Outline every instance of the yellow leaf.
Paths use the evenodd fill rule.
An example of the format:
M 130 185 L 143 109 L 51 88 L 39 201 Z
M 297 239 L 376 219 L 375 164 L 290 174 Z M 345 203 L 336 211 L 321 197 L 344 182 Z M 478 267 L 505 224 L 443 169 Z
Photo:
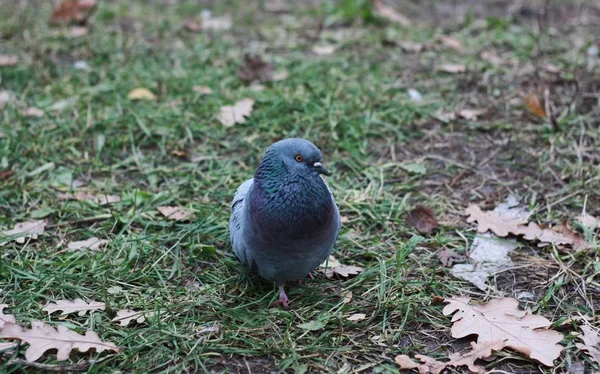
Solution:
M 126 97 L 130 100 L 155 100 L 156 96 L 149 90 L 145 88 L 136 88 L 129 92 L 128 96 Z
M 546 118 L 547 116 L 546 112 L 536 92 L 531 90 L 527 95 L 523 95 L 522 98 L 524 102 L 526 107 L 535 115 L 542 118 Z

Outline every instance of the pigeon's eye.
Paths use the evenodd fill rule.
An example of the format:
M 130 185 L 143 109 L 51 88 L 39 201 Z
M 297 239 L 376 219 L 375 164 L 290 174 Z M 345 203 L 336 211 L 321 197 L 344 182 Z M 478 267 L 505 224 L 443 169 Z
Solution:
M 303 161 L 303 157 L 300 155 L 296 155 L 295 158 L 296 161 L 300 163 L 301 162 Z

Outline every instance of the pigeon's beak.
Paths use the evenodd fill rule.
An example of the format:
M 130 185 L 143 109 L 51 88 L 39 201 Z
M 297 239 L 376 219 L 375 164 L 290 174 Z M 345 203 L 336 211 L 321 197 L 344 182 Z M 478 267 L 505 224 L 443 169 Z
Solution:
M 331 174 L 321 163 L 322 162 L 315 162 L 313 165 L 317 171 L 321 174 L 328 176 L 332 175 Z

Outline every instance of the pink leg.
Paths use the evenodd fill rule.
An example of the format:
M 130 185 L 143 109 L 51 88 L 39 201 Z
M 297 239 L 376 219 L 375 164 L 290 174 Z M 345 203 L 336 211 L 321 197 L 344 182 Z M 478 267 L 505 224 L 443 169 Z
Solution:
M 273 303 L 272 305 L 280 305 L 285 309 L 289 309 L 290 307 L 289 305 L 291 302 L 288 297 L 286 293 L 285 294 L 284 286 L 279 286 L 279 300 Z

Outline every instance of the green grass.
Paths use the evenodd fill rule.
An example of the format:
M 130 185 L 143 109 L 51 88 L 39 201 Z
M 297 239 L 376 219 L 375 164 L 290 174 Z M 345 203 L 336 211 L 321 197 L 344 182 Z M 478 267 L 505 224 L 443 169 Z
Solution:
M 234 27 L 227 31 L 191 33 L 181 27 L 186 17 L 199 14 L 206 5 L 182 1 L 172 5 L 141 1 L 103 1 L 92 19 L 89 35 L 71 39 L 56 34 L 67 27 L 49 27 L 50 6 L 24 1 L 25 7 L 6 8 L 10 17 L 0 17 L 1 54 L 19 55 L 21 62 L 15 67 L 0 67 L 0 89 L 12 92 L 17 100 L 3 106 L 0 122 L 0 171 L 12 170 L 14 174 L 0 181 L 0 229 L 35 218 L 50 221 L 45 234 L 23 245 L 12 242 L 0 248 L 0 300 L 23 326 L 36 319 L 82 331 L 91 330 L 122 348 L 120 354 L 73 353 L 69 362 L 91 361 L 89 372 L 262 372 L 266 371 L 323 372 L 397 372 L 394 355 L 422 353 L 439 358 L 469 345 L 450 337 L 450 321 L 432 299 L 465 293 L 482 301 L 491 296 L 515 296 L 526 290 L 535 296 L 521 303 L 555 321 L 581 312 L 593 316 L 599 306 L 597 249 L 574 255 L 524 242 L 513 258 L 518 267 L 491 280 L 497 289 L 487 295 L 454 277 L 438 263 L 437 253 L 444 248 L 464 252 L 475 234 L 461 214 L 471 201 L 492 208 L 512 191 L 535 210 L 537 222 L 557 223 L 567 217 L 573 223 L 586 201 L 588 212 L 600 217 L 600 136 L 598 124 L 597 60 L 585 56 L 594 36 L 586 28 L 551 18 L 540 31 L 537 22 L 517 17 L 485 18 L 435 27 L 425 15 L 414 13 L 416 27 L 404 29 L 373 17 L 364 1 L 293 6 L 290 14 L 267 13 L 258 2 L 242 6 L 232 1 L 211 8 L 217 16 L 233 8 Z M 334 255 L 343 263 L 365 267 L 365 271 L 352 279 L 316 279 L 289 286 L 290 312 L 268 306 L 277 297 L 273 286 L 241 268 L 231 251 L 228 235 L 229 204 L 238 185 L 251 177 L 266 147 L 284 137 L 305 137 L 319 146 L 333 175 L 329 180 L 343 216 L 347 217 Z M 263 91 L 255 91 L 234 74 L 248 52 L 259 53 L 289 72 L 287 80 L 265 83 Z M 526 113 L 518 92 L 535 80 L 550 82 L 560 128 Z M 106 310 L 62 320 L 41 310 L 47 302 L 76 298 L 106 302 Z M 440 231 L 420 239 L 401 217 L 416 204 L 430 205 L 442 223 Z M 255 110 L 245 124 L 226 129 L 217 120 L 218 108 L 246 97 L 255 99 Z M 59 194 L 70 190 L 74 180 L 85 182 L 84 190 L 121 196 L 123 201 L 109 206 L 58 199 Z M 111 321 L 118 309 L 167 312 L 142 324 L 123 327 Z M 433 118 L 438 110 L 451 111 L 464 107 L 488 109 L 477 121 L 455 120 L 445 124 Z M 487 369 L 538 370 L 536 364 L 506 350 Z M 111 241 L 101 252 L 66 252 L 66 243 L 94 236 Z M 162 205 L 181 205 L 195 212 L 191 222 L 169 222 L 154 209 Z M 574 347 L 574 337 L 567 334 L 559 370 L 588 359 Z M 22 350 L 0 357 L 0 372 L 15 373 L 32 371 L 11 361 L 23 357 Z M 126 95 L 136 87 L 146 87 L 159 96 L 157 101 L 130 102 Z M 469 72 L 452 76 L 435 70 L 440 63 L 464 63 Z M 435 38 L 447 34 L 463 42 L 464 52 L 440 47 Z M 310 51 L 315 42 L 339 45 L 332 56 L 318 56 Z M 433 45 L 421 53 L 403 52 L 399 45 L 405 40 Z M 19 112 L 30 105 L 47 110 L 43 118 L 26 118 Z M 491 49 L 507 62 L 497 67 L 478 56 Z M 409 173 L 399 164 L 417 162 L 428 168 L 424 175 Z M 559 67 L 561 80 L 540 68 L 544 61 Z M 414 104 L 406 93 L 411 87 L 420 91 L 424 101 Z M 210 86 L 214 94 L 202 95 L 191 90 L 194 85 Z M 353 323 L 345 318 L 354 313 L 366 313 L 367 319 Z M 569 80 L 577 81 L 580 89 L 572 102 Z M 298 326 L 313 321 L 321 328 L 310 332 Z M 558 17 L 574 11 L 565 4 L 552 15 Z M 47 353 L 40 362 L 56 365 L 54 353 Z M 79 59 L 88 62 L 88 71 L 73 68 Z M 219 324 L 218 333 L 202 333 L 203 328 Z M 352 292 L 352 301 L 343 303 L 345 293 Z

